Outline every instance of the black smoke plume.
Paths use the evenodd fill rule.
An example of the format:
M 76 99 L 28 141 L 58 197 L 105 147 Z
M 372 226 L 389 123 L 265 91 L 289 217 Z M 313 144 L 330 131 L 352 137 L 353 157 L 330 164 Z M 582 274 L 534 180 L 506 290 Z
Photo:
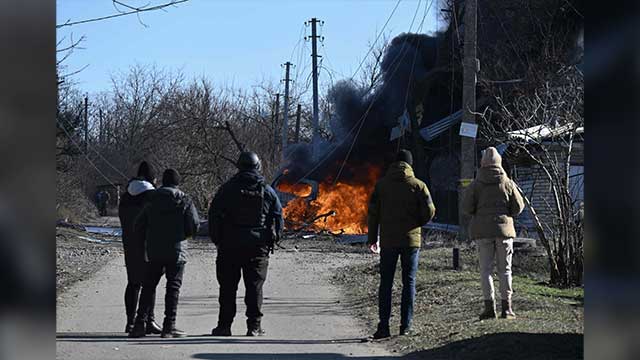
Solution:
M 398 124 L 398 119 L 411 102 L 411 90 L 416 81 L 424 77 L 435 65 L 437 54 L 437 37 L 421 34 L 404 33 L 394 38 L 387 48 L 380 65 L 382 76 L 382 82 L 371 90 L 357 86 L 351 79 L 338 81 L 329 91 L 328 98 L 334 112 L 330 126 L 333 135 L 331 140 L 321 142 L 316 150 L 316 158 L 312 156 L 311 144 L 301 144 L 291 145 L 287 154 L 286 177 L 288 181 L 296 181 L 303 177 L 319 181 L 336 177 L 348 153 L 348 159 L 341 174 L 341 179 L 351 177 L 350 171 L 364 164 L 383 164 L 394 155 L 397 148 L 397 140 L 389 141 L 391 129 Z

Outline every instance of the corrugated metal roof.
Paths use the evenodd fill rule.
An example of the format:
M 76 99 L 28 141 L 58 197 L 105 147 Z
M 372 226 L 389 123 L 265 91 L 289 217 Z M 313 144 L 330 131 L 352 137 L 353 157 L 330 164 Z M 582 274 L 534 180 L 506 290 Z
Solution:
M 457 123 L 461 121 L 462 117 L 462 109 L 420 130 L 420 134 L 426 141 L 430 141 L 434 139 Z
M 512 131 L 508 133 L 509 138 L 523 140 L 529 142 L 547 139 L 565 135 L 571 132 L 574 128 L 574 123 L 568 123 L 564 125 L 555 127 L 544 124 L 531 127 L 530 128 Z M 579 127 L 575 129 L 575 134 L 584 134 L 584 127 Z

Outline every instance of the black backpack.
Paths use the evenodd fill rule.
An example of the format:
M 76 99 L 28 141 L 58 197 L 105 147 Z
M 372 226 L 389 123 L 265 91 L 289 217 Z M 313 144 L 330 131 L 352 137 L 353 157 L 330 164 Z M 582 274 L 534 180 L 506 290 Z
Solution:
M 266 217 L 264 213 L 264 207 L 265 185 L 262 181 L 256 184 L 245 188 L 240 187 L 236 188 L 232 195 L 230 211 L 230 219 L 233 223 L 234 226 L 249 228 L 260 228 L 265 226 L 265 221 Z

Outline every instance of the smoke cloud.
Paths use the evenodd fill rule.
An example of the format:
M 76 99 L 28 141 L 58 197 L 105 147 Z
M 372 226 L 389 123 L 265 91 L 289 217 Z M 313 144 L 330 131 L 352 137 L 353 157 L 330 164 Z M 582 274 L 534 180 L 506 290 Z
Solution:
M 328 98 L 334 113 L 330 122 L 332 140 L 321 142 L 316 150 L 317 155 L 314 160 L 311 144 L 297 144 L 289 147 L 287 155 L 287 179 L 295 181 L 304 176 L 319 181 L 335 177 L 348 153 L 347 165 L 341 176 L 348 177 L 350 168 L 369 163 L 382 164 L 395 152 L 398 143 L 389 141 L 390 130 L 398 124 L 398 119 L 411 103 L 411 88 L 435 66 L 437 55 L 437 37 L 421 34 L 406 33 L 397 36 L 389 43 L 380 65 L 382 80 L 375 88 L 360 87 L 350 79 L 340 80 L 329 90 Z

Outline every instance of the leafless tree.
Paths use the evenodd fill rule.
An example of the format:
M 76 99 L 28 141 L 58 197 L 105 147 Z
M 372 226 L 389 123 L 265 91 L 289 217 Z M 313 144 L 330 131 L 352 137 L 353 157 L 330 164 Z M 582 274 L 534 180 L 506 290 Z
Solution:
M 579 207 L 572 193 L 570 167 L 578 146 L 583 146 L 584 108 L 584 79 L 575 58 L 576 36 L 582 26 L 581 15 L 572 4 L 574 0 L 542 0 L 535 2 L 519 0 L 506 0 L 498 2 L 485 1 L 479 9 L 479 22 L 478 41 L 481 70 L 479 77 L 479 96 L 488 99 L 486 108 L 480 110 L 479 143 L 494 145 L 507 144 L 507 159 L 528 164 L 533 173 L 534 181 L 533 187 L 544 191 L 544 195 L 534 191 L 523 193 L 531 213 L 538 237 L 548 255 L 551 283 L 560 286 L 582 285 L 583 263 L 583 230 Z M 462 43 L 458 29 L 465 7 L 455 6 L 461 2 L 445 0 L 449 10 L 444 16 L 451 24 L 448 35 L 461 47 Z
M 582 143 L 582 135 L 584 124 L 583 111 L 584 97 L 583 76 L 573 65 L 563 69 L 532 93 L 524 93 L 508 101 L 499 96 L 495 96 L 495 104 L 482 114 L 481 137 L 490 143 L 507 145 L 509 156 L 515 159 L 519 158 L 532 165 L 535 170 L 536 186 L 549 188 L 550 198 L 545 197 L 534 203 L 532 196 L 542 196 L 523 193 L 531 212 L 539 239 L 546 250 L 549 258 L 551 282 L 556 285 L 567 286 L 582 284 L 583 262 L 583 228 L 581 219 L 579 205 L 573 195 L 570 168 L 577 143 Z M 549 214 L 543 217 L 540 213 Z
M 373 48 L 369 55 L 368 59 L 364 63 L 358 79 L 356 83 L 360 88 L 365 89 L 367 93 L 372 90 L 382 82 L 382 75 L 381 64 L 385 53 L 389 44 L 390 33 L 384 34 L 376 45 L 370 44 Z

